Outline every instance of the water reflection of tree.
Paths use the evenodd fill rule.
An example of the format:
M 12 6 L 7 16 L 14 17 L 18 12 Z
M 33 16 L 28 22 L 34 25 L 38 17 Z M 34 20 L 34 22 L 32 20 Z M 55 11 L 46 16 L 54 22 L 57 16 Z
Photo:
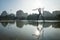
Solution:
M 44 28 L 48 27 L 53 24 L 49 22 L 42 22 L 40 23 L 43 27 Z
M 1 22 L 1 23 L 5 28 L 8 24 L 8 22 Z
M 37 26 L 37 22 L 33 22 L 28 24 L 31 24 L 29 25 Z
M 10 22 L 7 23 L 14 24 L 15 22 L 15 20 L 14 20 Z
M 42 27 L 44 28 L 48 27 L 53 24 L 50 22 L 38 22 L 38 25 L 37 22 L 29 21 L 28 20 L 28 24 L 35 26 L 40 25 L 44 26 Z
M 33 21 L 28 21 L 28 24 L 35 26 L 39 25 L 39 21 L 38 23 Z
M 24 22 L 19 20 L 19 22 L 17 19 L 16 24 L 16 26 L 20 28 L 22 28 L 24 24 Z
M 56 28 L 60 28 L 60 23 L 58 22 L 55 23 L 54 24 L 53 22 L 52 27 Z

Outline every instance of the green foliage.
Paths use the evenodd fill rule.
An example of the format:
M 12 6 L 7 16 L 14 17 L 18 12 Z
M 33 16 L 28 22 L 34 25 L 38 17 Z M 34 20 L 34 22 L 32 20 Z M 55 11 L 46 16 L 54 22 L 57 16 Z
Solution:
M 27 20 L 37 20 L 37 18 L 38 14 L 31 14 L 33 15 L 29 15 L 27 18 Z

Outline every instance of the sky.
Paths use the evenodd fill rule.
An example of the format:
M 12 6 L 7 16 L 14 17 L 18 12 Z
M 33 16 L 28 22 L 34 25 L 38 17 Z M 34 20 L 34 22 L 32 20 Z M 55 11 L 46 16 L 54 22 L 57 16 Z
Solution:
M 2 11 L 6 10 L 8 13 L 12 13 L 16 14 L 16 11 L 19 10 L 24 10 L 22 11 L 29 13 L 27 14 L 38 13 L 38 11 L 32 11 L 32 9 L 39 8 L 45 8 L 43 9 L 51 12 L 55 10 L 60 10 L 60 0 L 0 0 L 0 13 L 1 15 Z

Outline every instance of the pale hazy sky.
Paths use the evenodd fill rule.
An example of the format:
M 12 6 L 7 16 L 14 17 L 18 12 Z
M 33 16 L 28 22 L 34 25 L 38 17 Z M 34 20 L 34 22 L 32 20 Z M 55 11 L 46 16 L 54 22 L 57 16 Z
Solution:
M 60 10 L 60 0 L 0 0 L 0 13 L 5 10 L 9 13 L 16 13 L 16 11 L 21 9 L 22 10 L 25 12 L 29 13 L 30 15 L 32 12 L 36 12 L 38 11 L 33 11 L 31 10 L 39 7 L 44 7 L 46 11 L 47 10 L 51 12 L 55 10 Z

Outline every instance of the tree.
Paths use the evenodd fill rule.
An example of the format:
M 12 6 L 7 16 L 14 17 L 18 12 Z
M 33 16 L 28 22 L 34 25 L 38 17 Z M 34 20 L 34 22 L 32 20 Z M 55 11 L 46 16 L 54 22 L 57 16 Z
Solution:
M 8 17 L 8 13 L 5 11 L 4 10 L 1 14 L 2 19 L 1 17 L 1 19 L 5 20 L 9 18 L 6 17 Z
M 37 20 L 37 18 L 38 14 L 31 14 L 33 15 L 28 15 L 27 20 Z
M 8 22 L 2 22 L 0 23 L 4 26 L 2 27 L 6 27 L 8 24 Z
M 12 13 L 10 14 L 9 15 L 9 19 L 14 20 L 15 19 L 15 15 Z
M 3 11 L 1 14 L 1 16 L 7 16 L 8 15 L 7 11 Z

